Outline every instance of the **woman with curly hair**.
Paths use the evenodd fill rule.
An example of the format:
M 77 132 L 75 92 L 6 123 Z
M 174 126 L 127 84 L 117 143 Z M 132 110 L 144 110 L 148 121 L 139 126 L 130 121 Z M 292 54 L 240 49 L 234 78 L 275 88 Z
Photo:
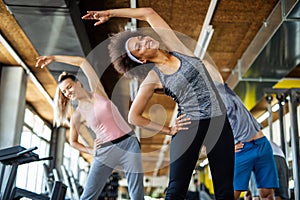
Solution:
M 129 112 L 129 122 L 137 126 L 151 130 L 161 132 L 172 136 L 172 140 L 170 148 L 170 168 L 169 183 L 165 198 L 173 200 L 180 199 L 184 199 L 187 191 L 191 176 L 198 158 L 199 152 L 203 142 L 206 146 L 214 187 L 215 195 L 218 200 L 223 199 L 230 200 L 234 199 L 233 190 L 234 148 L 233 135 L 226 113 L 226 109 L 212 80 L 202 61 L 193 54 L 181 41 L 166 22 L 151 8 L 125 8 L 121 9 L 114 9 L 103 11 L 90 11 L 82 18 L 88 20 L 97 20 L 96 25 L 103 23 L 114 17 L 134 18 L 148 22 L 168 49 L 162 48 L 161 42 L 147 35 L 132 36 L 130 32 L 125 32 L 119 33 L 110 38 L 109 51 L 111 58 L 115 68 L 119 73 L 133 75 L 138 72 L 140 64 L 144 66 L 141 69 L 145 70 L 145 77 L 139 88 L 138 92 L 133 102 Z M 163 88 L 166 95 L 171 96 L 178 105 L 178 114 L 180 122 L 185 122 L 181 126 L 171 127 L 153 122 L 149 119 L 142 115 L 148 102 L 156 90 Z

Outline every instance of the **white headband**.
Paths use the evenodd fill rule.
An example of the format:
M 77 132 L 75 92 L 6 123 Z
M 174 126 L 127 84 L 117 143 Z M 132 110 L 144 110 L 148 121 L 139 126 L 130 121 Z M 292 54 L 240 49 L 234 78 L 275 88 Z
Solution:
M 143 64 L 143 62 L 139 60 L 134 56 L 132 55 L 128 48 L 128 43 L 131 38 L 130 38 L 126 41 L 125 45 L 125 49 L 127 54 L 131 60 L 138 63 Z

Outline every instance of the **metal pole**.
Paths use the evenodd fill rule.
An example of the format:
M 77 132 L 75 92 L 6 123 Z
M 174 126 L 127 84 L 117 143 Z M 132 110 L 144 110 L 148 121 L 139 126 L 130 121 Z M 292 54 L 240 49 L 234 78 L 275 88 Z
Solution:
M 290 95 L 289 108 L 290 112 L 291 130 L 291 143 L 293 160 L 292 161 L 293 168 L 294 188 L 294 193 L 295 199 L 299 199 L 300 197 L 300 190 L 299 179 L 300 181 L 299 170 L 300 161 L 299 150 L 299 134 L 298 129 L 297 110 L 297 105 L 299 101 L 300 91 L 299 89 L 291 89 L 290 91 Z
M 0 192 L 1 194 L 2 185 L 5 185 L 3 184 L 5 169 L 6 171 L 6 165 L 2 164 L 1 172 L 0 181 Z
M 286 144 L 284 128 L 284 118 L 283 120 L 284 114 L 284 106 L 286 95 L 284 94 L 277 94 L 276 97 L 278 101 L 279 108 L 278 113 L 279 126 L 280 134 L 281 148 L 285 156 L 287 156 L 286 148 Z
M 268 103 L 268 110 L 269 114 L 268 121 L 270 136 L 270 140 L 273 141 L 273 136 L 272 121 L 273 121 L 272 114 L 272 107 L 271 103 L 273 99 L 272 95 L 268 94 L 266 97 L 266 99 Z
M 16 175 L 17 173 L 18 163 L 13 163 L 11 169 L 10 175 L 7 181 L 7 183 L 4 191 L 3 198 L 2 200 L 8 200 L 11 194 L 13 187 L 13 186 L 15 182 Z

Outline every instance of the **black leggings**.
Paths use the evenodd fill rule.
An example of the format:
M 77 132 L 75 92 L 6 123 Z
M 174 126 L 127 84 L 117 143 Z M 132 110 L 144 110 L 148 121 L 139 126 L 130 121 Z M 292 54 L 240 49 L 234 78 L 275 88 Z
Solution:
M 192 123 L 189 127 L 190 130 L 178 132 L 172 139 L 170 150 L 170 174 L 169 185 L 166 194 L 166 198 L 171 200 L 184 199 L 186 195 L 192 174 L 199 156 L 200 149 L 203 143 L 205 145 L 211 171 L 213 182 L 216 200 L 220 200 L 222 199 L 229 200 L 234 199 L 233 188 L 234 164 L 234 141 L 232 131 L 226 115 L 198 121 L 192 121 Z

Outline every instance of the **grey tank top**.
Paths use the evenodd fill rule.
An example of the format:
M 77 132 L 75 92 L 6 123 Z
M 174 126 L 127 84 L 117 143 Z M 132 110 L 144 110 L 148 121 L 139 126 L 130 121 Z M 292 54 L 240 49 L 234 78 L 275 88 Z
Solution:
M 196 57 L 192 57 L 181 54 L 177 52 L 169 52 L 180 60 L 180 66 L 178 70 L 174 73 L 169 75 L 162 73 L 158 68 L 154 67 L 153 69 L 158 75 L 163 86 L 165 94 L 173 98 L 178 105 L 178 115 L 185 114 L 193 120 L 197 120 L 206 119 L 222 115 L 226 113 L 225 107 L 204 65 L 200 59 Z
M 235 143 L 241 142 L 245 142 L 257 134 L 258 131 L 262 128 L 261 124 L 257 121 L 244 105 L 240 98 L 229 88 L 227 84 L 223 84 L 216 82 L 215 83 L 215 84 L 224 103 L 226 107 L 227 113 L 228 118 L 231 126 L 234 137 Z

